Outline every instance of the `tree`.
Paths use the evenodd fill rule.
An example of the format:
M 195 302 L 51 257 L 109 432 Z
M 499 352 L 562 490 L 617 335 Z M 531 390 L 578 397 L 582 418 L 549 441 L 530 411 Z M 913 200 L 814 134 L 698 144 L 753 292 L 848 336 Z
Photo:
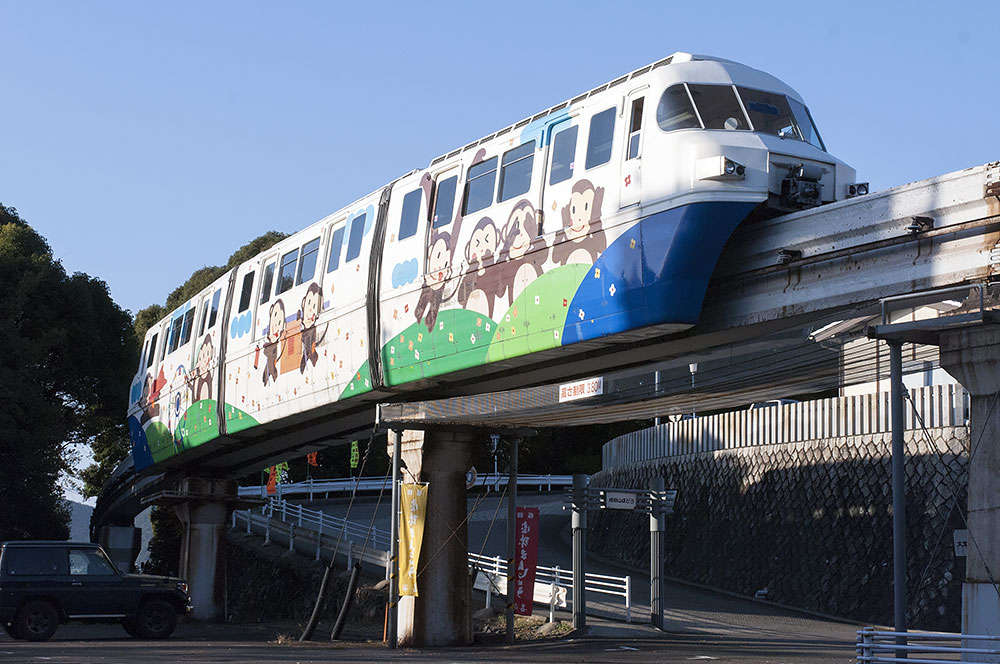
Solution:
M 131 375 L 138 357 L 130 315 L 113 302 L 104 282 L 82 273 L 68 275 L 44 239 L 21 218 L 15 209 L 0 205 L 0 349 L 0 473 L 0 539 L 68 537 L 68 519 L 58 481 L 61 472 L 69 472 L 74 446 L 96 440 L 127 440 L 123 417 Z

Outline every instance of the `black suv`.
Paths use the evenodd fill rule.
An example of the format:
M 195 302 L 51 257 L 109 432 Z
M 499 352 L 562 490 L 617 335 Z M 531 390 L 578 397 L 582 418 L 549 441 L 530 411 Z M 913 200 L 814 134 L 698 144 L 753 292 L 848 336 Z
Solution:
M 144 575 L 121 574 L 99 546 L 89 543 L 42 541 L 9 541 L 0 543 L 0 623 L 12 638 L 42 641 L 50 638 L 60 623 L 70 620 L 101 622 L 120 622 L 130 635 L 146 638 L 166 638 L 173 632 L 179 615 L 190 612 L 191 606 L 187 583 L 178 578 Z

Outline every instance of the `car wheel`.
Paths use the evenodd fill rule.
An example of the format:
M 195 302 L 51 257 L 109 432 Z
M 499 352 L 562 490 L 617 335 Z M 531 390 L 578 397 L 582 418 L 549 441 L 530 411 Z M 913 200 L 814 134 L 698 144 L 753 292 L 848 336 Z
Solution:
M 31 641 L 45 641 L 52 637 L 58 627 L 59 619 L 57 611 L 50 602 L 43 600 L 33 600 L 24 605 L 17 614 L 14 626 L 15 632 L 25 639 Z
M 11 623 L 9 624 L 4 624 L 3 626 L 4 630 L 10 638 L 18 640 L 22 638 L 17 634 L 15 623 Z
M 130 619 L 124 619 L 120 622 L 127 634 L 133 637 L 138 637 L 139 635 L 134 620 Z
M 161 639 L 169 637 L 176 627 L 177 617 L 174 607 L 167 601 L 154 599 L 143 603 L 140 607 L 135 619 L 136 632 L 143 638 L 156 639 Z

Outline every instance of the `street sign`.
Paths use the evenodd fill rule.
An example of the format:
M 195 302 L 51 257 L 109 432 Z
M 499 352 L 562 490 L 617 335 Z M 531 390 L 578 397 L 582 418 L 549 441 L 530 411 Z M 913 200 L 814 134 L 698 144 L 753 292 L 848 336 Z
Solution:
M 677 495 L 677 490 L 668 490 L 663 492 L 662 509 L 664 514 L 673 514 Z
M 953 537 L 955 556 L 958 557 L 967 557 L 969 532 L 967 529 L 958 529 L 953 531 Z
M 559 388 L 559 403 L 562 403 L 579 399 L 586 398 L 603 394 L 603 377 L 600 376 L 570 383 L 561 384 Z
M 605 491 L 605 507 L 609 509 L 628 510 L 635 510 L 637 503 L 637 494 L 632 493 Z

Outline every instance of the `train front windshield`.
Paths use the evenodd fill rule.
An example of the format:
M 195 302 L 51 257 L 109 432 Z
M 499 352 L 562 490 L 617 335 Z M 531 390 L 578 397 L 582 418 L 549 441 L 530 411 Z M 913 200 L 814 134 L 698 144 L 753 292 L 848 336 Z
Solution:
M 727 85 L 677 84 L 668 88 L 663 94 L 657 108 L 657 122 L 664 131 L 693 128 L 736 130 L 752 130 L 777 136 L 805 141 L 825 152 L 825 147 L 808 110 L 801 102 L 782 94 Z

